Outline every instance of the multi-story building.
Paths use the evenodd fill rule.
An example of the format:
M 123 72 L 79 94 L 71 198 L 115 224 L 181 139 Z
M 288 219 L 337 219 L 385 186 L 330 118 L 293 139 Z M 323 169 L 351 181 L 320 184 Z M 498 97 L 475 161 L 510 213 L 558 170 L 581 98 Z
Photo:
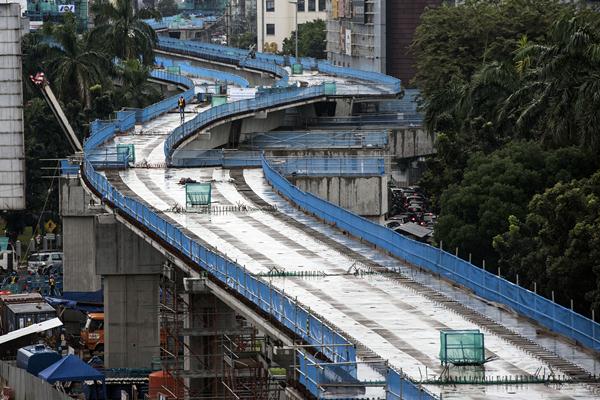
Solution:
M 414 75 L 413 58 L 409 52 L 409 48 L 420 17 L 426 7 L 439 5 L 443 0 L 328 0 L 327 13 L 327 51 L 329 61 L 336 65 L 347 66 L 360 69 L 385 73 L 399 78 L 404 82 L 408 82 Z
M 326 0 L 257 0 L 257 25 L 258 49 L 261 51 L 268 51 L 270 52 L 281 51 L 283 42 L 296 28 L 296 11 L 297 13 L 298 24 L 313 21 L 319 19 L 326 20 L 327 16 L 326 11 Z
M 88 27 L 88 0 L 27 0 L 27 9 L 25 14 L 31 22 L 32 27 L 37 26 L 46 21 L 61 22 L 65 13 L 69 12 L 74 14 L 78 23 L 79 30 L 86 30 Z

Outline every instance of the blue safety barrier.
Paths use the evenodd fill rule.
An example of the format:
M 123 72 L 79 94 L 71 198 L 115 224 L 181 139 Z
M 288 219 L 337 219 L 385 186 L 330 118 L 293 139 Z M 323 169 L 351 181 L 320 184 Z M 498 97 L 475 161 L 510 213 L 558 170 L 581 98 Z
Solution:
M 205 68 L 194 66 L 189 63 L 189 61 L 179 61 L 163 57 L 155 56 L 155 63 L 162 66 L 167 67 L 175 66 L 180 68 L 181 71 L 194 76 L 211 79 L 224 82 L 232 83 L 244 88 L 249 87 L 249 82 L 245 79 L 237 75 L 221 71 Z
M 285 149 L 289 150 L 304 149 L 329 149 L 338 148 L 342 149 L 355 148 L 384 148 L 388 143 L 388 133 L 384 131 L 345 131 L 333 130 L 331 131 L 272 131 L 259 134 L 250 135 L 241 145 L 245 147 L 256 149 Z
M 507 305 L 520 314 L 536 321 L 547 328 L 574 340 L 596 351 L 600 351 L 600 324 L 513 283 L 473 265 L 455 256 L 440 249 L 405 237 L 384 226 L 372 222 L 345 209 L 297 188 L 288 181 L 263 157 L 262 163 L 264 174 L 268 182 L 279 192 L 301 208 L 349 233 L 428 271 L 438 274 L 471 290 L 477 295 L 488 300 Z
M 182 141 L 191 136 L 199 130 L 222 118 L 229 117 L 233 115 L 257 111 L 279 105 L 324 96 L 324 87 L 322 85 L 304 88 L 290 87 L 287 90 L 276 93 L 264 95 L 256 98 L 242 100 L 213 107 L 208 110 L 198 114 L 192 119 L 177 127 L 164 142 L 164 151 L 168 165 L 172 164 L 172 157 L 176 146 Z
M 80 168 L 80 167 L 79 163 L 74 164 L 70 162 L 68 161 L 70 160 L 60 160 L 60 165 L 61 175 L 66 177 L 71 176 L 77 176 L 79 172 Z
M 402 374 L 392 368 L 388 368 L 386 379 L 386 400 L 401 400 L 405 399 L 424 400 L 434 400 L 436 397 L 417 384 L 413 382 L 404 374 Z
M 215 44 L 192 41 L 185 41 L 169 38 L 159 37 L 158 47 L 163 50 L 170 51 L 182 51 L 186 54 L 194 54 L 199 57 L 211 60 L 237 63 L 237 65 L 251 67 L 263 70 L 268 70 L 266 65 L 270 64 L 282 67 L 293 64 L 298 62 L 302 64 L 304 68 L 315 70 L 316 69 L 320 72 L 349 79 L 357 79 L 371 82 L 388 87 L 395 93 L 401 93 L 401 80 L 381 73 L 366 71 L 345 67 L 335 66 L 324 60 L 316 60 L 312 58 L 302 58 L 296 61 L 295 57 L 288 57 L 272 54 L 256 52 L 254 60 L 249 57 L 249 51 Z M 269 70 L 277 75 L 283 77 L 282 74 Z
M 219 149 L 197 149 L 193 150 L 177 150 L 173 159 L 171 165 L 177 167 L 202 167 L 221 166 L 226 168 L 249 167 L 261 167 L 261 153 L 256 151 L 247 151 Z
M 284 176 L 380 176 L 385 174 L 385 163 L 383 158 L 369 157 L 351 157 L 303 157 L 269 158 L 270 165 L 280 174 Z

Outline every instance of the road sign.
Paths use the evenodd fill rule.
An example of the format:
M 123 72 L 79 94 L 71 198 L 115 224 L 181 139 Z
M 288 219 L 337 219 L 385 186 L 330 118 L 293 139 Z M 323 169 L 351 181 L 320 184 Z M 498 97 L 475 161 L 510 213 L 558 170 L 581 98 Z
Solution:
M 45 230 L 45 231 L 50 233 L 54 231 L 56 229 L 57 225 L 50 219 L 44 224 Z
M 58 5 L 58 9 L 59 13 L 64 13 L 69 12 L 74 13 L 75 11 L 75 5 L 73 4 L 67 4 L 63 5 Z

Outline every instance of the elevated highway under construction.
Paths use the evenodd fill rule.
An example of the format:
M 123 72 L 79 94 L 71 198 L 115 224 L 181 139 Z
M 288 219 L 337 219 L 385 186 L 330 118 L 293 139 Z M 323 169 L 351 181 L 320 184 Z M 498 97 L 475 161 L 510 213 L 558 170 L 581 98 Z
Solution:
M 276 56 L 258 54 L 254 60 L 241 50 L 169 39 L 159 42 L 163 57 L 197 67 L 193 80 L 165 73 L 157 78 L 182 86 L 188 102 L 217 75 L 204 73 L 196 60 L 231 74 L 240 69 L 252 88 L 252 73 L 262 85 L 269 79 L 275 87 L 257 89 L 255 97 L 221 104 L 190 103 L 184 118 L 174 111 L 176 97 L 150 110 L 123 111 L 116 120 L 97 123 L 84 147 L 82 168 L 63 175 L 61 201 L 65 230 L 65 290 L 104 290 L 106 331 L 105 362 L 111 367 L 147 367 L 155 360 L 175 378 L 169 390 L 176 398 L 265 398 L 508 399 L 590 399 L 599 397 L 600 339 L 597 323 L 463 261 L 441 249 L 411 241 L 372 222 L 385 214 L 386 177 L 391 159 L 398 156 L 392 129 L 420 129 L 420 119 L 412 101 L 390 114 L 382 112 L 359 118 L 351 115 L 354 101 L 401 101 L 400 82 L 385 76 L 326 65 L 315 60 L 291 60 L 306 70 L 296 75 Z M 479 330 L 484 334 L 484 360 L 476 365 L 443 365 L 440 359 L 440 331 Z M 251 138 L 292 130 L 305 132 L 275 151 L 237 150 L 239 142 L 253 143 Z M 322 187 L 333 178 L 354 180 L 347 190 L 302 192 L 286 179 L 301 176 L 316 182 L 313 187 Z M 343 140 L 373 138 L 373 143 L 358 150 L 338 143 L 328 148 L 326 131 L 350 131 Z M 93 251 L 81 250 L 86 243 L 92 243 Z M 318 140 L 306 136 L 319 131 Z

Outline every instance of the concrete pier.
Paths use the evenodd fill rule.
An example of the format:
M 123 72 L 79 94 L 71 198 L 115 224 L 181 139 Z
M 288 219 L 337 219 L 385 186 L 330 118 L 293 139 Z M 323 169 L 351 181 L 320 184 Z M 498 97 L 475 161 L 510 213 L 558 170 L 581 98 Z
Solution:
M 160 355 L 159 309 L 159 285 L 164 257 L 141 238 L 116 221 L 113 215 L 97 215 L 95 223 L 96 253 L 96 272 L 103 276 L 104 288 L 104 318 L 105 339 L 104 358 L 105 366 L 111 368 L 150 368 L 153 360 Z

